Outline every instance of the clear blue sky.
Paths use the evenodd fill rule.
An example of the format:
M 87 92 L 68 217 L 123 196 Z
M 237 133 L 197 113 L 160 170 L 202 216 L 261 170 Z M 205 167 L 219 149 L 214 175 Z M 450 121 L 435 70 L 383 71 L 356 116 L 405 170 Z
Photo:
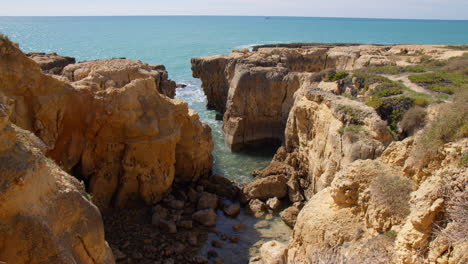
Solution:
M 112 15 L 248 15 L 271 16 L 302 16 L 325 17 L 355 17 L 378 18 L 404 18 L 427 19 L 468 19 L 468 0 L 82 0 L 78 1 L 56 0 L 2 0 L 0 4 L 0 16 L 52 16 L 61 15 L 65 16 Z

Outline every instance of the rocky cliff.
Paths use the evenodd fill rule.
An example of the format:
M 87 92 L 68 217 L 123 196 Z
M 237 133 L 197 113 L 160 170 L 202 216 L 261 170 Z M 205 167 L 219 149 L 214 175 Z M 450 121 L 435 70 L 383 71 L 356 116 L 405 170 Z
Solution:
M 212 158 L 211 153 L 213 146 L 210 129 L 207 125 L 200 122 L 197 113 L 188 109 L 186 102 L 171 99 L 164 95 L 173 96 L 175 84 L 169 80 L 163 66 L 153 66 L 136 61 L 120 59 L 91 61 L 65 66 L 62 76 L 43 74 L 37 64 L 26 56 L 14 45 L 7 41 L 2 40 L 0 62 L 0 93 L 9 100 L 13 110 L 9 119 L 15 124 L 36 134 L 46 145 L 47 150 L 46 154 L 65 170 L 86 183 L 87 190 L 93 195 L 93 201 L 101 208 L 112 206 L 122 207 L 142 202 L 152 204 L 159 201 L 164 193 L 170 188 L 175 178 L 180 181 L 191 181 L 209 173 L 212 167 Z
M 277 45 L 254 48 L 254 53 L 247 50 L 234 50 L 232 54 L 198 58 L 192 59 L 192 68 L 193 76 L 201 79 L 203 88 L 208 100 L 208 107 L 224 113 L 223 128 L 227 145 L 235 150 L 267 142 L 280 142 L 284 139 L 283 134 L 289 112 L 293 105 L 296 92 L 300 94 L 312 87 L 318 87 L 340 94 L 346 91 L 345 87 L 338 82 L 328 83 L 321 82 L 323 78 L 320 74 L 314 74 L 325 70 L 344 71 L 349 71 L 368 66 L 391 65 L 406 65 L 428 57 L 437 59 L 460 55 L 462 51 L 448 49 L 444 46 L 430 45 L 395 45 L 391 46 L 346 44 L 337 45 L 327 44 L 296 44 L 292 45 Z
M 466 216 L 456 219 L 450 217 L 449 212 L 455 207 L 459 210 L 467 205 L 466 186 L 468 180 L 466 168 L 458 164 L 467 150 L 467 139 L 445 145 L 440 151 L 446 157 L 438 161 L 439 168 L 433 171 L 430 176 L 420 183 L 412 180 L 403 172 L 402 164 L 410 154 L 411 148 L 403 147 L 411 145 L 414 139 L 409 138 L 403 142 L 393 142 L 380 159 L 355 161 L 336 175 L 330 187 L 324 189 L 311 198 L 299 214 L 289 247 L 288 263 L 319 263 L 320 260 L 332 258 L 351 263 L 369 262 L 374 263 L 418 263 L 422 262 L 439 263 L 463 263 L 468 260 L 466 239 L 455 239 L 463 234 L 451 231 L 466 227 Z
M 51 160 L 45 156 L 46 147 L 44 143 L 30 132 L 11 124 L 8 117 L 9 111 L 5 103 L 4 98 L 0 98 L 0 228 L 0 261 L 19 264 L 60 263 L 115 263 L 111 251 L 104 238 L 104 228 L 99 210 L 90 200 L 90 195 L 85 192 L 84 185 L 75 178 L 66 173 Z

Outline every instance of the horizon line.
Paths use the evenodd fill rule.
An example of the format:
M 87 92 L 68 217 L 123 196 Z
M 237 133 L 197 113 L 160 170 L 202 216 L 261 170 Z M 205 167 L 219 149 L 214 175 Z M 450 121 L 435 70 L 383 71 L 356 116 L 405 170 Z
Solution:
M 282 16 L 274 15 L 270 16 L 266 15 L 0 15 L 0 17 L 252 17 L 275 18 L 313 18 L 336 19 L 368 19 L 391 20 L 420 20 L 453 21 L 468 21 L 468 19 L 457 19 L 435 18 L 401 18 L 379 17 L 353 17 L 315 16 Z

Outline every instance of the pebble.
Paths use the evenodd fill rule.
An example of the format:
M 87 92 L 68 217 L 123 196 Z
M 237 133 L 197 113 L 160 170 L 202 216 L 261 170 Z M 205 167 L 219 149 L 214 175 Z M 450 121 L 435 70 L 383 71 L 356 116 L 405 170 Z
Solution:
M 231 243 L 237 243 L 239 240 L 239 236 L 235 235 L 229 238 L 229 239 Z
M 238 232 L 241 231 L 245 230 L 246 228 L 246 226 L 245 225 L 240 223 L 237 223 L 233 225 L 233 230 Z
M 213 240 L 211 244 L 212 244 L 213 247 L 219 248 L 223 247 L 224 243 L 223 241 L 219 240 Z

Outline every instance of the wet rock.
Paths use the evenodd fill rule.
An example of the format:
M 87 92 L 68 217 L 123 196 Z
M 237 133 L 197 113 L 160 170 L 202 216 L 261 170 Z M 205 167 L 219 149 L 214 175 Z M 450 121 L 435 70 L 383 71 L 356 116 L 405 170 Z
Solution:
M 187 87 L 187 84 L 181 83 L 177 83 L 176 86 L 176 88 L 183 88 Z
M 261 217 L 265 215 L 266 213 L 267 207 L 265 203 L 258 199 L 253 199 L 255 200 L 251 200 L 248 205 L 249 212 L 256 217 Z
M 267 221 L 261 221 L 257 223 L 253 226 L 258 229 L 265 228 L 266 228 L 270 227 L 270 223 Z
M 276 197 L 268 199 L 266 203 L 270 209 L 272 209 L 274 211 L 278 210 L 281 206 L 281 201 Z
M 216 264 L 224 264 L 224 260 L 220 258 L 216 258 L 218 259 L 215 259 L 213 263 Z
M 230 205 L 225 205 L 223 210 L 225 214 L 231 217 L 236 217 L 240 212 L 240 206 L 235 204 L 228 204 Z
M 213 247 L 220 248 L 224 246 L 224 242 L 220 240 L 213 240 L 211 244 L 212 244 Z
M 270 241 L 266 243 L 265 243 L 261 246 L 260 251 L 261 257 L 264 264 L 283 264 L 287 263 L 287 246 L 277 241 Z
M 230 236 L 229 241 L 232 243 L 237 243 L 239 240 L 239 236 L 235 235 L 231 237 Z
M 198 201 L 197 208 L 199 210 L 212 208 L 210 209 L 216 209 L 218 204 L 218 199 L 217 195 L 211 193 L 205 192 L 204 191 Z
M 281 212 L 280 215 L 283 220 L 286 224 L 292 228 L 293 228 L 295 224 L 300 210 L 296 207 L 295 206 L 291 206 Z
M 210 250 L 207 252 L 208 258 L 214 258 L 218 257 L 218 253 L 214 250 Z
M 223 119 L 223 115 L 219 113 L 216 113 L 215 118 L 215 120 L 222 121 Z
M 221 234 L 221 240 L 227 240 L 228 237 L 227 234 L 223 234 L 225 233 Z
M 242 231 L 246 229 L 246 225 L 241 223 L 237 223 L 233 225 L 233 230 L 237 232 L 238 232 Z
M 275 198 L 273 197 L 281 198 L 286 197 L 288 188 L 287 185 L 288 179 L 283 175 L 273 175 L 266 177 L 257 179 L 251 183 L 248 184 L 244 187 L 243 192 L 247 198 L 252 199 L 257 199 L 266 200 L 270 198 Z
M 216 219 L 217 217 L 215 211 L 212 209 L 206 209 L 195 212 L 192 216 L 192 219 L 197 222 L 203 225 L 208 227 L 217 225 L 216 224 Z
M 259 256 L 254 256 L 256 257 L 251 257 L 249 260 L 249 264 L 259 264 L 263 263 L 261 261 L 261 257 Z
M 219 175 L 214 175 L 209 178 L 205 180 L 202 181 L 204 186 L 205 186 L 206 191 L 217 194 L 219 196 L 227 198 L 231 200 L 233 200 L 237 199 L 238 195 L 239 195 L 240 191 L 239 187 L 233 182 L 226 178 Z

